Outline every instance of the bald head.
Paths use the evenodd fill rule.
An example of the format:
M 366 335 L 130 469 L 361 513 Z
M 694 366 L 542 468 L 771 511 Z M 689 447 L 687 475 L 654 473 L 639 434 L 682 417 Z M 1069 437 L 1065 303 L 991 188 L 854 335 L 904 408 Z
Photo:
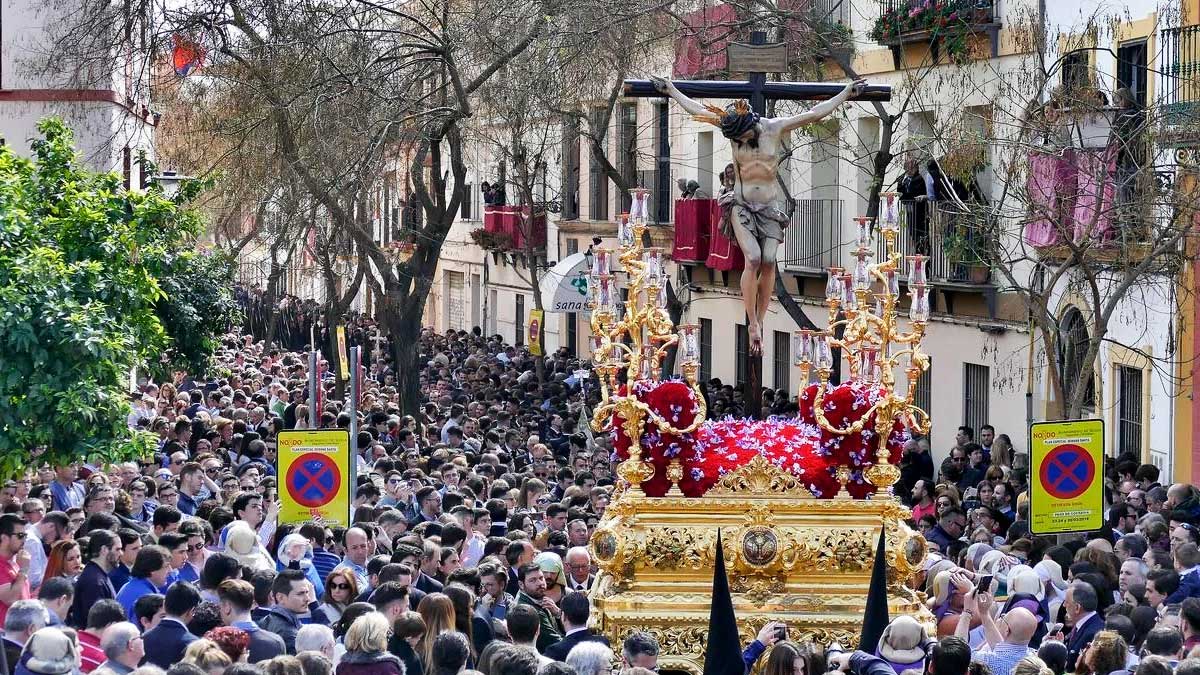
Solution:
M 1004 620 L 1008 627 L 1008 634 L 1004 640 L 1010 644 L 1027 645 L 1037 631 L 1038 619 L 1027 609 L 1018 607 L 1011 610 L 1004 615 Z
M 368 538 L 364 530 L 358 527 L 354 527 L 347 530 L 344 536 L 344 540 L 346 552 L 346 558 L 358 565 L 365 565 L 369 554 Z

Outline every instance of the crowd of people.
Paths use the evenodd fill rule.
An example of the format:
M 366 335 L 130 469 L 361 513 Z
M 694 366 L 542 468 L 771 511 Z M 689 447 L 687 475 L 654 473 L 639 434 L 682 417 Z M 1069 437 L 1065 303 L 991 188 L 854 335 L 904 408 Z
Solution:
M 353 317 L 347 333 L 367 351 L 358 434 L 358 480 L 348 524 L 280 524 L 275 455 L 279 431 L 297 428 L 349 428 L 350 411 L 326 368 L 317 415 L 311 414 L 306 355 L 247 335 L 226 337 L 211 379 L 178 372 L 170 382 L 140 382 L 128 424 L 158 435 L 158 452 L 137 462 L 36 468 L 0 488 L 0 675 L 332 675 L 571 675 L 646 675 L 658 670 L 659 645 L 650 633 L 634 632 L 617 645 L 591 630 L 589 597 L 597 570 L 586 544 L 609 503 L 614 483 L 610 441 L 579 424 L 596 395 L 585 364 L 563 351 L 544 357 L 541 382 L 529 352 L 476 332 L 422 333 L 420 378 L 427 400 L 417 415 L 401 414 L 387 341 L 367 318 Z M 1063 543 L 1029 533 L 1026 457 L 1015 453 L 1008 437 L 985 425 L 978 440 L 964 427 L 945 461 L 936 468 L 927 439 L 913 439 L 905 447 L 898 490 L 932 551 L 916 585 L 926 593 L 937 622 L 933 635 L 913 617 L 895 617 L 878 644 L 856 651 L 792 641 L 782 623 L 766 624 L 742 654 L 745 667 L 776 675 L 814 675 L 837 670 L 866 675 L 1055 675 L 1065 674 L 1200 675 L 1200 660 L 1189 657 L 1200 642 L 1200 494 L 1190 485 L 1160 486 L 1156 467 L 1123 457 L 1110 468 L 1111 500 L 1104 531 Z M 741 412 L 741 392 L 714 379 L 704 390 L 714 416 Z M 318 314 L 301 311 L 283 322 L 289 341 L 320 330 Z M 765 409 L 794 415 L 796 401 L 786 392 L 766 392 Z M 245 303 L 261 302 L 261 293 L 238 293 Z
M 906 442 L 897 493 L 913 512 L 913 523 L 925 536 L 931 553 L 914 585 L 926 594 L 937 624 L 935 635 L 905 616 L 892 622 L 873 657 L 848 658 L 849 668 L 860 675 L 930 669 L 938 675 L 1060 675 L 1067 672 L 1101 675 L 1197 675 L 1200 665 L 1200 491 L 1188 483 L 1160 484 L 1160 469 L 1132 455 L 1121 455 L 1104 466 L 1106 505 L 1103 528 L 1083 535 L 1060 538 L 1034 535 L 1030 528 L 1027 454 L 1015 453 L 1009 437 L 984 424 L 977 440 L 971 427 L 959 427 L 955 442 L 940 465 L 934 462 L 928 439 L 920 438 Z

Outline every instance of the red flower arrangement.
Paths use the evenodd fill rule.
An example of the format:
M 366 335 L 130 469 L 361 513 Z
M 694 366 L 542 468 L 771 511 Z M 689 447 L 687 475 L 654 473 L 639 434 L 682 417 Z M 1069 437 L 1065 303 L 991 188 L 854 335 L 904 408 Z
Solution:
M 841 436 L 822 430 L 816 422 L 812 405 L 818 385 L 810 385 L 801 396 L 799 417 L 762 420 L 730 419 L 705 421 L 695 433 L 676 436 L 658 428 L 653 422 L 647 421 L 641 441 L 642 458 L 655 466 L 655 476 L 641 486 L 649 496 L 662 496 L 670 486 L 665 471 L 672 458 L 679 457 L 685 473 L 679 487 L 687 497 L 700 497 L 724 475 L 760 454 L 780 468 L 798 477 L 817 498 L 831 498 L 840 490 L 835 471 L 844 464 L 852 470 L 847 490 L 854 498 L 866 498 L 875 488 L 864 479 L 863 470 L 875 463 L 875 433 L 873 415 L 865 422 L 862 432 Z M 680 380 L 655 383 L 637 383 L 634 388 L 638 397 L 677 428 L 689 427 L 698 412 L 694 392 Z M 882 387 L 848 382 L 828 389 L 822 405 L 827 421 L 835 427 L 845 427 L 862 418 L 883 392 Z M 889 436 L 890 462 L 898 463 L 907 432 L 897 421 Z M 617 418 L 614 422 L 614 461 L 626 460 L 630 443 Z

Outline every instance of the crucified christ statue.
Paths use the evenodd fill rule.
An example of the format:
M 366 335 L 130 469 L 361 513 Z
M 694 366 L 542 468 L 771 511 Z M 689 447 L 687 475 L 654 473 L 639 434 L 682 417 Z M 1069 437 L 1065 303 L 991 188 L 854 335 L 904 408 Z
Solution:
M 784 155 L 784 140 L 792 130 L 822 120 L 848 99 L 861 94 L 866 84 L 861 80 L 854 81 L 836 95 L 801 114 L 776 118 L 763 117 L 752 111 L 746 100 L 739 100 L 723 109 L 701 104 L 681 93 L 672 81 L 659 77 L 650 77 L 655 87 L 661 94 L 671 97 L 696 119 L 719 127 L 733 147 L 733 174 L 731 182 L 722 174 L 723 189 L 717 202 L 722 206 L 721 233 L 736 241 L 745 259 L 740 285 L 747 317 L 751 352 L 762 353 L 763 323 L 774 289 L 777 253 L 789 221 L 784 205 L 778 174 Z

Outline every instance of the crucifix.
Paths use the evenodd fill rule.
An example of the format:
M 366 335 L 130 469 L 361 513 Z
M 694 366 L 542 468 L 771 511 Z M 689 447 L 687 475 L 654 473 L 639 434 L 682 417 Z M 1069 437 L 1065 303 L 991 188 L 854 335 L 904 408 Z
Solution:
M 748 415 L 761 417 L 761 385 L 763 326 L 774 288 L 777 254 L 789 222 L 779 172 L 790 131 L 823 120 L 847 100 L 889 101 L 892 88 L 885 86 L 867 86 L 861 80 L 846 84 L 767 82 L 767 73 L 786 71 L 786 45 L 765 45 L 766 32 L 754 31 L 749 45 L 731 44 L 728 53 L 730 70 L 748 73 L 748 81 L 672 81 L 654 76 L 648 80 L 626 80 L 623 93 L 629 97 L 670 97 L 697 120 L 719 127 L 732 146 L 734 162 L 721 173 L 722 188 L 718 201 L 722 208 L 720 231 L 736 241 L 746 260 L 740 283 L 748 324 L 750 368 L 744 396 Z M 812 109 L 796 115 L 766 118 L 766 100 L 821 100 Z M 722 109 L 698 102 L 691 97 L 705 98 L 740 99 Z

